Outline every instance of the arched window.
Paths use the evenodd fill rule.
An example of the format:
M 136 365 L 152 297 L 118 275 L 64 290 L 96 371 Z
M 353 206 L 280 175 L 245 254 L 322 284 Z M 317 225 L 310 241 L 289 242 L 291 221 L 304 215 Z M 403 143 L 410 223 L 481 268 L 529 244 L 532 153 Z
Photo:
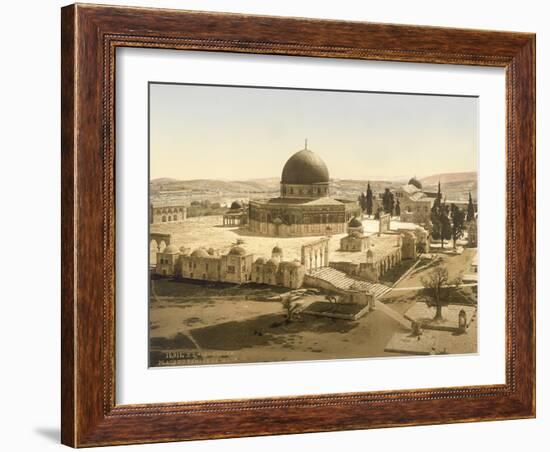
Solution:
M 164 214 L 162 217 L 162 222 L 166 222 L 166 217 Z
M 168 222 L 171 222 L 172 220 L 172 218 L 169 214 L 168 218 Z
M 177 221 L 178 216 L 177 215 L 176 213 L 173 217 L 173 221 Z

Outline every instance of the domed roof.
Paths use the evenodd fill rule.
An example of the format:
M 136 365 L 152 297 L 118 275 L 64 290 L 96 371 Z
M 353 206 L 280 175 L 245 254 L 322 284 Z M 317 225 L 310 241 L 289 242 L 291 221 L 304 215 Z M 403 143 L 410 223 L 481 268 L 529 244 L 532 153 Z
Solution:
M 353 231 L 350 235 L 350 236 L 356 238 L 360 238 L 364 236 L 358 231 Z
M 362 224 L 355 216 L 349 221 L 348 226 L 351 227 L 356 228 L 358 227 L 362 227 Z
M 265 259 L 261 257 L 258 257 L 255 262 L 257 264 L 263 264 L 265 263 Z
M 242 204 L 239 201 L 235 200 L 237 201 L 233 201 L 230 207 L 231 210 L 236 210 L 241 209 L 243 208 Z
M 164 248 L 163 253 L 170 254 L 174 254 L 179 252 L 178 248 L 175 245 L 171 244 Z
M 410 179 L 408 183 L 409 185 L 413 185 L 414 186 L 420 190 L 422 189 L 422 185 L 419 180 L 416 179 L 416 177 L 414 177 Z
M 279 263 L 278 260 L 271 258 L 266 263 L 267 266 L 276 267 L 280 264 Z
M 283 252 L 282 248 L 281 248 L 277 245 L 272 249 L 272 253 L 279 253 L 279 254 Z
M 246 250 L 243 247 L 239 246 L 234 246 L 230 251 L 228 254 L 233 255 L 243 256 L 247 254 Z
M 193 257 L 199 257 L 203 258 L 206 257 L 210 257 L 206 250 L 202 248 L 197 248 L 199 249 L 194 250 L 191 255 Z
M 315 153 L 307 149 L 303 149 L 290 157 L 283 168 L 281 182 L 288 184 L 304 184 L 325 183 L 329 183 L 329 172 L 323 160 Z

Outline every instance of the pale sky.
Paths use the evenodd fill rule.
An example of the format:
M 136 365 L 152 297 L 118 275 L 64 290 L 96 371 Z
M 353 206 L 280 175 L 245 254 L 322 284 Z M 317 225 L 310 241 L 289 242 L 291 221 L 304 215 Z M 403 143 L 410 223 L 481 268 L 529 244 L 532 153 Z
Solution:
M 154 178 L 241 180 L 268 177 L 280 177 L 283 165 L 290 156 L 304 147 L 304 139 L 308 138 L 308 148 L 317 153 L 327 164 L 331 179 L 394 179 L 415 176 L 419 178 L 439 173 L 477 171 L 477 97 L 462 97 L 331 91 L 163 84 L 151 83 L 150 88 L 150 177 Z

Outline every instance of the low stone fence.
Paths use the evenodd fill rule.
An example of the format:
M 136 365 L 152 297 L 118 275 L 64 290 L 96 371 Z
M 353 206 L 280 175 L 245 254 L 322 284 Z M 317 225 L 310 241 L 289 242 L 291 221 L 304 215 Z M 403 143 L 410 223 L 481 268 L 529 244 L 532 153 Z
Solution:
M 311 306 L 302 311 L 301 313 L 314 316 L 323 317 L 346 320 L 357 320 L 362 317 L 372 309 L 368 305 L 354 313 L 341 313 L 326 311 L 321 311 L 313 310 Z
M 329 261 L 329 267 L 330 267 L 343 272 L 349 275 L 355 276 L 359 276 L 359 271 L 360 265 L 352 262 L 347 262 L 343 261 L 335 262 L 331 261 L 330 263 Z

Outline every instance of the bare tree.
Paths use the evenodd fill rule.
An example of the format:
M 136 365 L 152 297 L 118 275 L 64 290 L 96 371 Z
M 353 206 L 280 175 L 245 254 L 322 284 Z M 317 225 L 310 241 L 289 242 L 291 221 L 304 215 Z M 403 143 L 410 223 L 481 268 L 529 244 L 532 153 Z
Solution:
M 338 300 L 336 296 L 332 295 L 326 295 L 325 298 L 328 302 L 332 304 L 331 310 L 334 311 L 336 311 L 338 306 Z
M 300 305 L 299 304 L 294 302 L 289 298 L 286 298 L 282 300 L 283 309 L 285 310 L 285 314 L 286 316 L 285 321 L 286 323 L 290 323 L 294 319 L 295 313 L 295 312 Z
M 422 278 L 421 280 L 424 287 L 421 295 L 427 305 L 436 309 L 434 320 L 442 320 L 442 308 L 450 303 L 452 294 L 459 289 L 461 284 L 460 277 L 453 281 L 450 281 L 447 269 L 442 266 L 438 266 L 429 273 L 427 278 Z

